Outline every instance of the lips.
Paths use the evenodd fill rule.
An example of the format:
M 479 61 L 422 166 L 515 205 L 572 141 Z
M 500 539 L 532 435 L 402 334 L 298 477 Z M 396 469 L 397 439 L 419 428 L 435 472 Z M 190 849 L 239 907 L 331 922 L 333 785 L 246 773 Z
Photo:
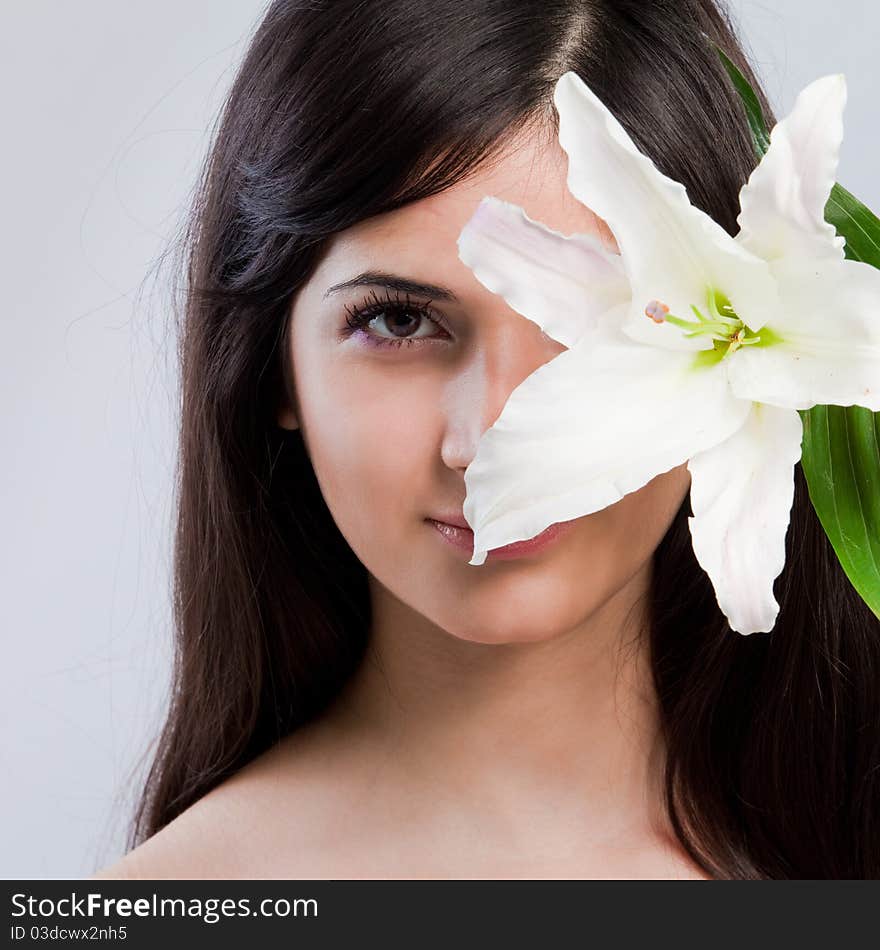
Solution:
M 441 534 L 444 538 L 455 546 L 464 548 L 472 552 L 473 546 L 473 531 L 467 526 L 456 525 L 435 519 L 429 518 L 428 520 Z
M 489 551 L 486 560 L 501 560 L 514 558 L 541 551 L 570 530 L 573 521 L 552 524 L 533 538 L 515 542 Z M 431 518 L 426 519 L 450 545 L 473 554 L 473 533 L 462 517 L 459 524 L 444 520 L 448 517 L 456 518 L 457 515 L 446 515 L 443 520 Z
M 451 512 L 444 514 L 439 514 L 434 518 L 429 518 L 428 520 L 466 529 L 471 530 L 461 511 L 456 512 Z

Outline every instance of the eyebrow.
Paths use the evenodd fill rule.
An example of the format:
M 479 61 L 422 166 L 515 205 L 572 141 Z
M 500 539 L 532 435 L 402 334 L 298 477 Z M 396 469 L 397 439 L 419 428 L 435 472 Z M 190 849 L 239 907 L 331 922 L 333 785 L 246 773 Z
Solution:
M 451 289 L 440 286 L 417 281 L 398 275 L 391 274 L 381 271 L 366 271 L 346 281 L 333 285 L 326 290 L 323 296 L 325 297 L 352 287 L 365 286 L 380 286 L 396 292 L 423 296 L 435 299 L 457 302 L 459 300 Z

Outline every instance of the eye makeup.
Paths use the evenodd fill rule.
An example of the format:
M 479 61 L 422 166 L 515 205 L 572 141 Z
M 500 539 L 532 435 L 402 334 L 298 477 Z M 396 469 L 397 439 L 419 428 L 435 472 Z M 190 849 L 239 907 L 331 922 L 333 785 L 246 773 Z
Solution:
M 381 298 L 373 290 L 358 307 L 346 308 L 346 330 L 342 331 L 345 337 L 357 336 L 367 345 L 379 348 L 421 345 L 449 336 L 442 317 L 430 307 L 430 302 L 413 302 L 407 292 L 402 300 L 399 290 L 393 293 L 386 288 Z M 389 321 L 394 324 L 400 321 L 406 322 L 407 318 L 413 319 L 417 328 L 430 324 L 442 331 L 440 335 L 421 336 L 383 335 L 368 327 L 375 322 L 389 327 Z

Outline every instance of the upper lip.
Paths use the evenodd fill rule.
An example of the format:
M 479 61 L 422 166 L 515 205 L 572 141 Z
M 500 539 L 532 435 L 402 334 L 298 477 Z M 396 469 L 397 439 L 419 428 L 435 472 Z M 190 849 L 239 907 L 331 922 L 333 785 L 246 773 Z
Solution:
M 450 512 L 440 515 L 431 517 L 432 520 L 448 524 L 454 526 L 470 530 L 470 526 L 465 519 L 462 512 Z

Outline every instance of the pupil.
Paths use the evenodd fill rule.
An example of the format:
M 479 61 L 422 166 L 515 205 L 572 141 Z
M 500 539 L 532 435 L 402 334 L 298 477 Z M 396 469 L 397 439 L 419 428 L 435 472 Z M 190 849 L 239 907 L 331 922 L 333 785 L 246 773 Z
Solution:
M 383 314 L 386 324 L 395 335 L 401 336 L 405 336 L 407 330 L 411 330 L 413 326 L 400 326 L 398 321 L 412 321 L 412 315 L 405 311 L 396 311 L 392 310 L 389 317 L 388 313 Z M 400 330 L 405 332 L 398 332 Z

